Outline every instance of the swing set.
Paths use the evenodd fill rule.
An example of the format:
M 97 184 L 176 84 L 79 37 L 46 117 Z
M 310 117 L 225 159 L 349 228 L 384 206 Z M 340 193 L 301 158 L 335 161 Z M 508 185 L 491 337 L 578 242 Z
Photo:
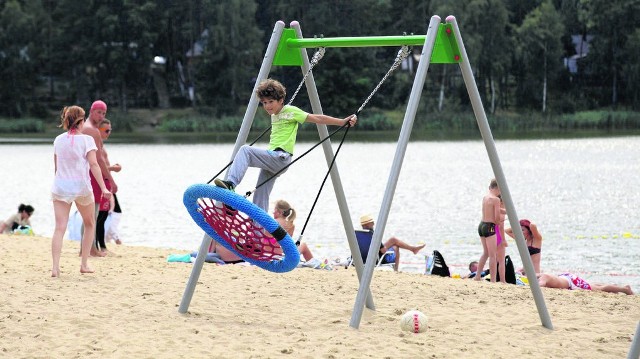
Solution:
M 430 63 L 451 64 L 459 65 L 494 174 L 499 184 L 511 226 L 515 231 L 516 242 L 530 285 L 542 324 L 549 329 L 553 328 L 535 273 L 503 171 L 455 17 L 449 16 L 443 24 L 439 16 L 431 16 L 426 35 L 321 38 L 303 38 L 299 23 L 294 20 L 286 30 L 284 22 L 278 21 L 273 30 L 234 148 L 229 164 L 208 182 L 209 183 L 229 166 L 242 145 L 246 142 L 259 102 L 255 91 L 260 82 L 267 78 L 272 66 L 301 66 L 304 77 L 288 104 L 292 103 L 301 87 L 305 83 L 313 113 L 323 114 L 312 70 L 324 55 L 325 47 L 364 47 L 401 46 L 393 65 L 356 112 L 360 113 L 387 78 L 409 54 L 408 46 L 422 46 L 421 60 L 417 69 L 377 221 L 378 227 L 374 234 L 368 254 L 368 258 L 374 258 L 380 246 L 425 80 Z M 296 246 L 291 238 L 270 215 L 246 199 L 253 191 L 247 193 L 245 197 L 228 190 L 207 184 L 196 184 L 186 190 L 183 201 L 193 219 L 206 232 L 179 307 L 179 313 L 186 313 L 194 292 L 212 238 L 250 263 L 274 272 L 286 272 L 296 267 L 300 259 Z M 305 224 L 306 226 L 327 178 L 331 175 L 334 190 L 360 284 L 350 323 L 351 327 L 358 328 L 365 307 L 375 310 L 370 288 L 376 261 L 369 261 L 364 265 L 358 247 L 346 199 L 335 160 L 349 129 L 348 123 L 329 135 L 326 125 L 316 125 L 321 141 L 289 164 L 291 165 L 316 147 L 322 144 L 328 169 Z M 334 154 L 329 138 L 344 128 L 343 138 Z M 305 48 L 318 48 L 310 63 Z M 257 185 L 256 189 L 284 171 L 286 167 L 272 177 Z M 267 133 L 268 128 L 258 138 Z

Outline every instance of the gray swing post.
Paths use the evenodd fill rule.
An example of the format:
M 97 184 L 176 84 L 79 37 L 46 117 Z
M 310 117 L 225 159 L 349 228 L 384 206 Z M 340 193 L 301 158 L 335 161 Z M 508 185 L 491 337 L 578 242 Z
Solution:
M 259 103 L 256 92 L 257 88 L 262 80 L 266 79 L 270 71 L 285 24 L 282 20 L 276 23 L 266 50 L 264 58 L 250 98 L 234 148 L 231 157 L 232 161 L 240 148 L 246 141 L 258 107 Z M 178 311 L 183 314 L 187 312 L 189 306 L 206 257 L 209 246 L 212 240 L 212 238 L 205 234 L 202 241 L 183 295 Z
M 462 39 L 457 22 L 454 16 L 448 16 L 446 20 L 453 26 L 454 34 L 460 50 L 462 60 L 459 64 L 467 90 L 469 94 L 472 106 L 492 167 L 495 176 L 498 183 L 509 219 L 510 225 L 514 232 L 516 242 L 522 262 L 524 266 L 537 309 L 543 326 L 549 329 L 553 329 L 553 327 L 536 275 L 533 265 L 512 199 L 504 173 L 502 169 L 495 144 L 479 93 Z
M 638 322 L 638 324 L 636 328 L 636 331 L 627 356 L 627 359 L 636 359 L 640 358 L 640 322 Z
M 363 263 L 355 235 L 355 230 L 351 221 L 350 213 L 339 173 L 337 162 L 331 168 L 330 175 L 345 231 L 356 269 L 357 275 L 360 280 L 363 269 Z M 309 73 L 305 80 L 306 87 L 309 99 L 311 103 L 313 113 L 318 114 L 323 114 L 323 112 L 313 74 L 308 72 L 310 66 L 307 54 L 305 48 L 301 48 L 300 52 L 302 56 L 302 68 L 303 74 Z M 322 144 L 327 166 L 330 166 L 334 157 L 334 153 L 330 138 Z M 292 21 L 290 26 L 295 32 L 297 39 L 303 38 L 300 24 L 296 21 Z M 326 125 L 318 124 L 317 128 L 320 138 L 325 138 L 330 136 Z M 376 309 L 370 291 L 367 296 L 366 305 L 368 309 Z
M 529 280 L 530 286 L 543 326 L 549 329 L 553 328 L 533 267 L 515 209 L 499 159 L 496 148 L 468 58 L 455 17 L 450 15 L 446 20 L 451 26 L 449 34 L 453 33 L 455 37 L 455 44 L 459 50 L 458 61 L 480 131 L 489 156 L 494 174 L 501 190 L 511 225 L 515 233 L 517 246 Z M 421 57 L 408 103 L 394 159 L 378 219 L 379 228 L 374 234 L 368 255 L 371 259 L 375 255 L 381 243 L 387 219 L 410 134 L 424 84 L 429 64 L 433 60 L 432 56 L 436 38 L 441 21 L 440 17 L 432 16 L 429 25 Z M 363 304 L 372 279 L 375 263 L 371 261 L 366 264 L 364 276 L 361 282 L 355 302 L 350 325 L 355 328 L 359 327 L 364 308 Z
M 417 69 L 408 104 L 403 121 L 398 143 L 392 164 L 381 207 L 377 220 L 378 227 L 374 233 L 368 253 L 366 258 L 376 258 L 381 244 L 388 216 L 399 175 L 408 144 L 420 97 L 428 69 L 429 63 L 433 49 L 440 21 L 439 17 L 431 17 L 431 19 L 424 43 L 420 62 Z M 376 263 L 376 261 L 371 260 L 365 264 L 365 269 L 355 301 L 350 326 L 357 329 L 359 326 L 364 309 L 363 303 L 366 298 L 366 292 L 369 288 L 371 283 Z

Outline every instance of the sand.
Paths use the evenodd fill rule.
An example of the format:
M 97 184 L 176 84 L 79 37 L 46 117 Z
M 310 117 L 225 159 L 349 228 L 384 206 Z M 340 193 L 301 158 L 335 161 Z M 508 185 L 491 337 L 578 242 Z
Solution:
M 542 288 L 554 329 L 543 328 L 529 288 L 516 286 L 377 270 L 371 282 L 376 311 L 366 309 L 358 330 L 349 326 L 358 285 L 355 269 L 316 270 L 304 268 L 283 274 L 276 274 L 251 266 L 205 264 L 187 314 L 177 312 L 192 266 L 187 263 L 167 263 L 167 256 L 182 251 L 111 244 L 112 256 L 89 259 L 95 274 L 79 274 L 78 242 L 65 241 L 61 263 L 62 277 L 50 278 L 51 259 L 49 238 L 0 235 L 0 247 L 3 257 L 0 263 L 0 357 L 22 358 L 368 358 L 624 358 L 628 354 L 640 315 L 640 296 Z M 428 315 L 428 331 L 418 334 L 404 332 L 398 327 L 401 314 L 416 308 Z

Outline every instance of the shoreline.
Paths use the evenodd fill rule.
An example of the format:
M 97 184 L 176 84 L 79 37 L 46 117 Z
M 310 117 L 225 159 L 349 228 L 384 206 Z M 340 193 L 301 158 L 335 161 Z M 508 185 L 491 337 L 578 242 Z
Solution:
M 115 132 L 109 142 L 113 144 L 198 144 L 221 143 L 234 144 L 237 138 L 237 132 L 172 132 L 150 131 L 135 131 L 133 132 Z M 526 134 L 515 131 L 504 131 L 496 130 L 492 132 L 496 140 L 524 140 L 547 139 L 570 139 L 616 137 L 633 137 L 640 136 L 640 129 L 602 130 L 590 130 L 540 129 Z M 482 140 L 479 132 L 475 129 L 460 131 L 436 130 L 415 129 L 411 136 L 410 142 L 424 141 L 429 142 L 452 141 L 452 142 Z M 10 145 L 21 144 L 51 144 L 56 135 L 62 132 L 56 130 L 39 133 L 0 133 L 0 144 Z M 350 140 L 357 142 L 388 142 L 390 138 L 397 138 L 399 130 L 362 130 L 350 133 Z M 299 133 L 299 142 L 318 142 L 318 133 L 314 130 L 304 130 Z M 257 130 L 250 133 L 248 137 L 250 140 L 256 138 L 262 131 Z
M 89 263 L 96 273 L 79 274 L 78 242 L 64 240 L 61 262 L 62 278 L 50 278 L 51 261 L 50 238 L 0 235 L 0 245 L 6 257 L 0 264 L 5 300 L 0 302 L 0 350 L 9 357 L 85 357 L 96 354 L 102 357 L 144 357 L 163 358 L 188 357 L 253 358 L 281 357 L 291 353 L 292 357 L 357 358 L 386 356 L 456 358 L 462 357 L 527 358 L 549 357 L 584 358 L 627 357 L 640 315 L 640 300 L 634 295 L 541 288 L 555 329 L 549 330 L 542 326 L 529 288 L 404 273 L 375 271 L 371 286 L 376 312 L 366 309 L 358 330 L 349 326 L 358 286 L 357 276 L 354 268 L 323 271 L 303 268 L 282 274 L 275 274 L 256 267 L 205 264 L 187 314 L 178 314 L 178 309 L 192 266 L 185 263 L 167 263 L 167 256 L 180 250 L 132 246 L 111 246 L 113 256 L 90 258 Z M 428 329 L 425 333 L 416 334 L 400 331 L 399 320 L 403 313 L 416 308 L 428 316 Z

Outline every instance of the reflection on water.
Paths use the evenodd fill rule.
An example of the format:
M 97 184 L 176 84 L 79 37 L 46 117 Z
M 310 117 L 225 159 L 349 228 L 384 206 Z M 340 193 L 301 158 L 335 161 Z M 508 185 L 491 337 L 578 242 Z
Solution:
M 637 186 L 640 171 L 640 137 L 534 140 L 497 140 L 497 149 L 519 217 L 536 222 L 543 236 L 542 267 L 547 272 L 574 271 L 591 280 L 633 284 L 635 291 L 640 291 L 640 196 Z M 452 142 L 411 142 L 408 147 L 384 237 L 396 236 L 410 243 L 426 242 L 426 254 L 434 249 L 440 250 L 454 272 L 465 273 L 467 262 L 478 259 L 481 251 L 476 229 L 480 216 L 480 202 L 493 175 L 483 143 L 475 140 Z M 183 191 L 191 184 L 206 182 L 229 162 L 232 144 L 152 144 L 148 145 L 107 143 L 110 159 L 123 165 L 123 171 L 115 175 L 123 208 L 121 230 L 126 244 L 168 247 L 184 250 L 198 249 L 202 235 L 182 204 Z M 4 166 L 0 196 L 0 216 L 9 216 L 21 202 L 32 204 L 36 209 L 32 221 L 37 234 L 52 235 L 54 221 L 49 195 L 53 172 L 52 145 L 48 144 L 0 144 L 0 153 Z M 378 214 L 395 150 L 395 143 L 347 142 L 342 149 L 337 163 L 354 225 L 358 227 L 357 219 L 364 213 Z M 271 199 L 285 198 L 298 210 L 297 231 L 301 231 L 326 170 L 326 161 L 320 147 L 299 161 L 277 180 Z M 329 178 L 306 229 L 304 238 L 319 258 L 346 258 L 350 252 Z M 402 251 L 402 270 L 421 271 L 425 257 Z M 240 193 L 254 189 L 257 173 L 251 169 L 238 189 Z M 511 242 L 508 251 L 517 266 L 521 263 L 515 243 Z M 314 144 L 306 142 L 297 144 L 296 153 L 300 154 Z

